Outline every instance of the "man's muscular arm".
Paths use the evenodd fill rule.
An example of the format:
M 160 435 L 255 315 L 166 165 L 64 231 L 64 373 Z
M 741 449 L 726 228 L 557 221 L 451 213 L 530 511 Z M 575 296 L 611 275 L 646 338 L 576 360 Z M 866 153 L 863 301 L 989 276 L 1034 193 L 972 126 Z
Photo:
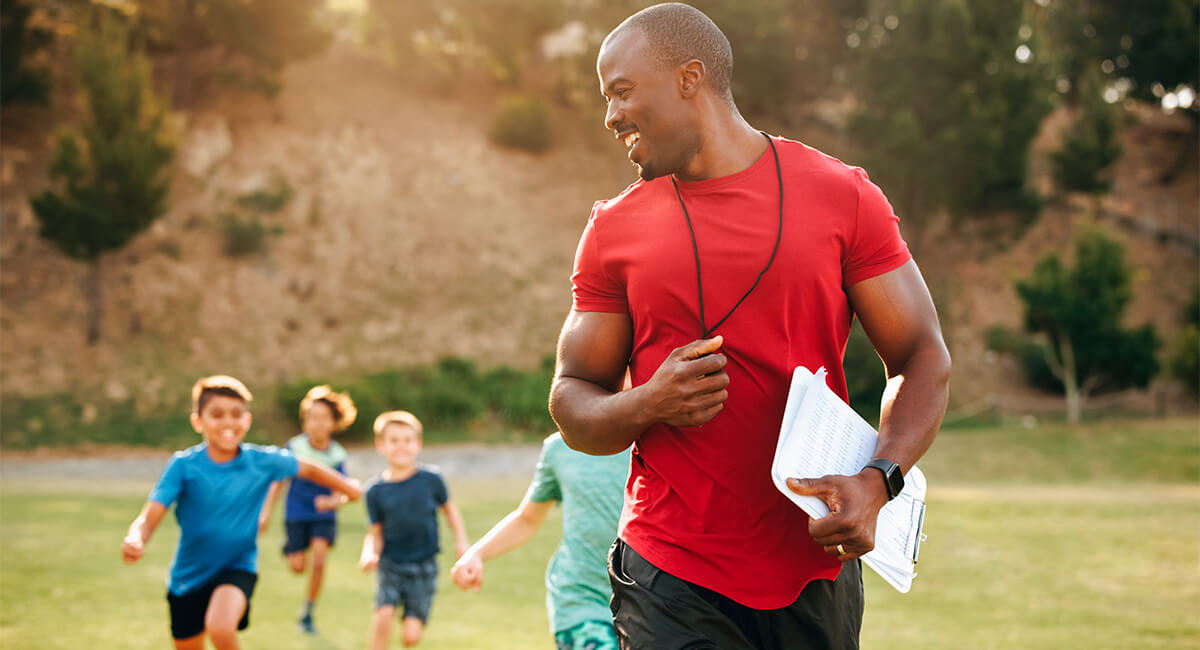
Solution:
M 632 324 L 628 314 L 572 311 L 568 316 L 559 338 L 556 371 L 550 394 L 550 411 L 568 447 L 597 456 L 617 453 L 628 447 L 650 426 L 661 422 L 677 426 L 697 426 L 710 420 L 723 408 L 729 376 L 723 370 L 726 360 L 718 351 L 722 342 L 721 337 L 695 341 L 676 349 L 664 360 L 651 379 L 644 384 L 626 391 L 620 390 L 632 349 Z
M 883 397 L 878 441 L 874 456 L 897 462 L 905 474 L 930 447 L 947 407 L 950 360 L 931 297 L 915 263 L 911 260 L 898 269 L 855 284 L 847 289 L 851 304 L 885 365 L 888 381 Z M 857 558 L 873 549 L 877 513 L 887 501 L 887 491 L 882 472 L 872 468 L 866 468 L 853 477 L 833 476 L 810 480 L 789 479 L 791 489 L 800 494 L 819 497 L 830 506 L 831 515 L 809 523 L 815 541 L 826 547 L 826 551 L 844 561 Z M 837 544 L 842 545 L 847 554 L 838 555 Z

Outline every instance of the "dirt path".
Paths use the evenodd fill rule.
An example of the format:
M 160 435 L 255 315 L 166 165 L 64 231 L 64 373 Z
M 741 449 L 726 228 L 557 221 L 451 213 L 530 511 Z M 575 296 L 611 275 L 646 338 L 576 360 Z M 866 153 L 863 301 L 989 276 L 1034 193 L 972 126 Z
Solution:
M 94 452 L 49 455 L 11 452 L 0 455 L 0 480 L 55 479 L 98 479 L 153 480 L 158 477 L 170 456 L 166 451 L 135 449 L 119 451 L 101 450 Z M 503 445 L 462 444 L 426 447 L 421 456 L 424 463 L 438 466 L 447 478 L 459 479 L 532 477 L 540 448 L 539 444 Z M 363 480 L 371 478 L 384 469 L 384 461 L 372 447 L 350 447 L 347 464 L 350 475 Z

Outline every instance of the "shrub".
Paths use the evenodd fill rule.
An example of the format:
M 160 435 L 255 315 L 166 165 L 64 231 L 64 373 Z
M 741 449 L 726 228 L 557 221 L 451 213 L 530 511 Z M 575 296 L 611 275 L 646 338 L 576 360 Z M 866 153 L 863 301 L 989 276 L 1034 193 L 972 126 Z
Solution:
M 543 363 L 539 369 L 527 371 L 502 366 L 481 372 L 473 361 L 456 357 L 446 357 L 431 365 L 412 366 L 366 375 L 334 388 L 348 392 L 358 407 L 360 418 L 344 435 L 349 439 L 370 440 L 372 421 L 380 412 L 396 409 L 410 410 L 425 424 L 426 440 L 451 439 L 469 430 L 474 434 L 528 433 L 540 437 L 555 428 L 546 408 L 553 366 Z M 300 428 L 297 407 L 307 388 L 327 381 L 304 378 L 284 384 L 277 392 L 277 403 L 281 411 Z
M 262 213 L 274 213 L 286 206 L 293 197 L 293 189 L 284 178 L 275 178 L 270 189 L 260 189 L 238 196 L 237 201 L 239 206 Z
M 260 219 L 256 216 L 243 218 L 231 213 L 223 213 L 221 216 L 224 235 L 224 253 L 231 257 L 242 257 L 263 252 L 266 247 L 266 238 L 268 231 Z
M 490 136 L 493 141 L 502 146 L 530 151 L 537 153 L 547 150 L 553 142 L 550 108 L 541 98 L 531 95 L 510 95 L 501 100 L 495 115 Z

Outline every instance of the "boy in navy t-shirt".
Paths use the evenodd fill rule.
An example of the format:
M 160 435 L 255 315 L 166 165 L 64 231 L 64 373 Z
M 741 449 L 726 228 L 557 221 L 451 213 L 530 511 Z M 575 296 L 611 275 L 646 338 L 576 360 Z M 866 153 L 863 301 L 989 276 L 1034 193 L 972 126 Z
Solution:
M 257 526 L 263 499 L 272 482 L 296 475 L 336 489 L 353 501 L 361 496 L 361 489 L 330 470 L 300 459 L 276 447 L 243 443 L 252 420 L 248 407 L 252 395 L 239 380 L 221 375 L 202 378 L 193 385 L 191 424 L 205 441 L 173 455 L 139 516 L 132 523 L 121 547 L 125 563 L 134 563 L 144 555 L 144 547 L 173 503 L 181 537 L 166 581 L 172 636 L 177 650 L 202 649 L 206 633 L 217 649 L 238 648 L 236 633 L 249 625 L 249 604 L 256 582 Z
M 380 415 L 375 421 L 374 428 L 377 449 L 386 459 L 389 468 L 368 485 L 366 494 L 369 528 L 364 540 L 360 564 L 365 572 L 378 568 L 377 591 L 370 649 L 377 650 L 387 649 L 396 608 L 403 607 L 402 642 L 411 647 L 420 641 L 430 610 L 436 585 L 438 542 L 437 508 L 441 508 L 455 537 L 457 556 L 461 556 L 469 546 L 462 518 L 457 508 L 450 500 L 446 486 L 440 474 L 418 465 L 417 458 L 421 448 L 422 424 L 408 411 L 392 411 Z

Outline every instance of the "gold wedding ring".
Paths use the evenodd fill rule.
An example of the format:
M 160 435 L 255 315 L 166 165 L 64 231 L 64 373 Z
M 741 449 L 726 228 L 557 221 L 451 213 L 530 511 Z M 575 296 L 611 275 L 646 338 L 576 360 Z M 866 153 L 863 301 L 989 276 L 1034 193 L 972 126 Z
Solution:
M 842 544 L 838 544 L 837 546 L 836 544 L 836 549 L 839 555 L 839 556 L 843 556 L 847 554 L 847 552 L 843 546 Z

